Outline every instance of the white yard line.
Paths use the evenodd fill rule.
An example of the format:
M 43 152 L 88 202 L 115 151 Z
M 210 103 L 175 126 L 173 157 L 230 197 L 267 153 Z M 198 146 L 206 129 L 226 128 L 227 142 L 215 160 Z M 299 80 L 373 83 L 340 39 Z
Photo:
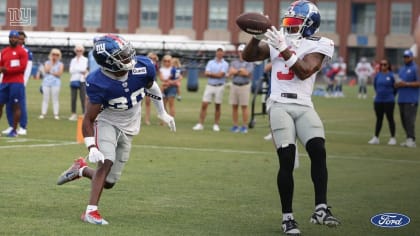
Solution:
M 203 152 L 224 153 L 234 153 L 252 155 L 264 155 L 276 157 L 274 151 L 253 151 L 230 149 L 221 149 L 203 148 L 181 147 L 162 146 L 152 145 L 132 145 L 133 148 L 154 149 L 164 150 L 191 151 Z M 386 159 L 374 157 L 368 157 L 341 155 L 328 154 L 328 159 L 341 160 L 354 160 L 375 161 L 395 163 L 420 164 L 420 160 L 412 160 L 390 159 Z M 42 144 L 14 145 L 0 146 L 0 149 L 30 148 L 47 147 L 53 147 L 71 145 L 80 145 L 76 142 L 63 141 L 63 142 L 50 143 Z M 300 153 L 299 155 L 303 157 L 308 157 L 307 153 Z M 43 140 L 47 142 L 51 142 L 53 140 Z M 32 138 L 27 140 L 32 141 Z
M 132 147 L 140 148 L 153 149 L 159 149 L 174 150 L 195 151 L 208 152 L 231 153 L 247 154 L 256 155 L 254 154 L 275 156 L 274 151 L 250 151 L 230 149 L 219 149 L 201 148 L 179 147 L 162 146 L 150 145 L 133 145 Z M 338 159 L 355 160 L 376 161 L 396 163 L 420 164 L 420 160 L 412 160 L 390 159 L 385 159 L 373 157 L 350 156 L 342 155 L 335 155 L 327 154 L 329 159 Z M 299 156 L 304 157 L 308 157 L 307 153 L 299 153 Z

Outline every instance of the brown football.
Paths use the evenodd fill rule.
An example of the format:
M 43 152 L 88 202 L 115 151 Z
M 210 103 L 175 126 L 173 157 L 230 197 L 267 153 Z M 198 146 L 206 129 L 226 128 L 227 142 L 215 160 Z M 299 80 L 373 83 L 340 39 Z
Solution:
M 257 35 L 260 34 L 265 33 L 272 25 L 270 21 L 267 17 L 260 13 L 252 12 L 245 12 L 247 13 L 243 13 L 236 18 L 236 23 L 240 29 L 249 34 Z

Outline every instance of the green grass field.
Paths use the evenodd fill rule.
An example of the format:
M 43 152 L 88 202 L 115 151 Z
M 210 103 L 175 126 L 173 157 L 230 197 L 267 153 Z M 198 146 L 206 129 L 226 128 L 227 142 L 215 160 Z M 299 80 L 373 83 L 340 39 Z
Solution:
M 177 133 L 170 133 L 167 127 L 160 126 L 153 110 L 152 126 L 142 126 L 142 131 L 134 140 L 130 159 L 119 183 L 111 190 L 104 190 L 100 205 L 101 214 L 111 223 L 107 226 L 96 226 L 81 222 L 79 218 L 86 206 L 90 190 L 90 183 L 86 178 L 60 186 L 55 185 L 58 175 L 69 166 L 75 157 L 87 155 L 84 145 L 76 143 L 76 123 L 67 120 L 70 114 L 68 77 L 64 77 L 60 99 L 62 120 L 57 121 L 52 118 L 51 105 L 47 119 L 38 120 L 42 99 L 38 89 L 41 81 L 30 80 L 27 91 L 29 115 L 28 135 L 12 139 L 0 136 L 0 235 L 214 235 L 281 235 L 281 215 L 276 183 L 278 161 L 272 143 L 262 139 L 268 133 L 267 116 L 257 116 L 256 126 L 247 134 L 234 134 L 228 131 L 231 126 L 231 111 L 226 90 L 220 133 L 211 132 L 213 117 L 213 105 L 209 110 L 204 132 L 193 132 L 191 128 L 197 121 L 205 81 L 201 80 L 200 91 L 193 93 L 183 91 L 183 100 L 176 103 Z M 358 235 L 420 235 L 420 155 L 419 148 L 413 149 L 385 145 L 389 138 L 388 123 L 384 121 L 381 137 L 382 145 L 367 145 L 373 133 L 375 121 L 372 102 L 372 88 L 369 87 L 369 100 L 356 99 L 356 87 L 345 87 L 346 98 L 334 99 L 314 97 L 314 102 L 326 128 L 329 177 L 329 204 L 333 207 L 332 211 L 342 222 L 341 226 L 333 228 L 309 224 L 309 218 L 313 210 L 313 187 L 310 178 L 310 163 L 304 148 L 299 146 L 301 167 L 295 171 L 294 212 L 303 235 Z M 411 217 L 411 223 L 405 227 L 390 229 L 376 227 L 369 222 L 373 215 L 393 211 Z M 404 135 L 396 108 L 397 142 L 403 141 Z M 8 126 L 4 116 L 0 123 L 1 131 Z M 419 117 L 416 132 L 420 135 Z

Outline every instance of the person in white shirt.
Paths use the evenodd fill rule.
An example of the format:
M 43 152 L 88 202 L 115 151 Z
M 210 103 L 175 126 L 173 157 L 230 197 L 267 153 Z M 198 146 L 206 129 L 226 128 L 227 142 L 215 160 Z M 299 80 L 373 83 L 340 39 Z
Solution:
M 358 98 L 361 98 L 366 99 L 367 97 L 367 85 L 368 79 L 374 72 L 374 71 L 371 65 L 364 56 L 363 56 L 357 64 L 355 70 L 358 80 L 359 90 L 358 94 Z
M 82 114 L 86 113 L 85 112 L 85 103 L 86 91 L 85 78 L 88 72 L 88 59 L 83 55 L 84 51 L 84 47 L 81 45 L 76 45 L 74 49 L 75 57 L 71 60 L 69 70 L 71 76 L 70 79 L 71 101 L 71 115 L 69 118 L 70 121 L 77 121 L 77 115 L 76 110 L 77 94 L 79 90 L 79 98 L 80 98 Z
M 248 43 L 243 52 L 243 59 L 247 61 L 259 61 L 270 58 L 272 63 L 271 84 L 271 91 L 267 103 L 271 131 L 273 140 L 279 160 L 280 166 L 277 177 L 277 183 L 283 215 L 282 228 L 284 233 L 288 235 L 301 235 L 294 217 L 292 207 L 294 187 L 293 171 L 295 166 L 296 159 L 296 143 L 297 137 L 306 149 L 311 161 L 311 175 L 315 193 L 315 210 L 310 219 L 310 223 L 332 226 L 340 225 L 339 220 L 333 216 L 327 203 L 327 189 L 328 175 L 326 159 L 325 138 L 325 131 L 321 120 L 314 108 L 311 97 L 317 73 L 328 60 L 332 57 L 334 49 L 334 42 L 328 38 L 312 36 L 317 32 L 320 25 L 320 15 L 317 7 L 312 2 L 302 0 L 291 3 L 282 20 L 282 26 L 279 31 L 273 26 L 264 34 L 254 36 Z

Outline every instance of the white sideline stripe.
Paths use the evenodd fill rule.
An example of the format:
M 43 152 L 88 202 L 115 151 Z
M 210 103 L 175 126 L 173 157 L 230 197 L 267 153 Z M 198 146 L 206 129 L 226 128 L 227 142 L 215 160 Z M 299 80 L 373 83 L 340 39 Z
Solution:
M 250 151 L 230 149 L 216 149 L 202 148 L 180 147 L 163 146 L 149 145 L 132 145 L 132 147 L 141 148 L 156 149 L 177 150 L 192 151 L 211 152 L 228 153 L 251 154 L 269 155 L 274 156 L 274 152 L 254 151 Z M 414 160 L 389 159 L 375 158 L 355 156 L 333 155 L 328 155 L 327 159 L 337 159 L 356 160 L 377 161 L 395 163 L 420 164 L 420 161 Z M 70 145 L 76 145 L 80 144 L 76 142 L 59 142 L 61 143 L 42 144 L 22 145 L 18 145 L 0 146 L 0 149 L 23 148 L 28 147 L 32 148 L 43 147 L 52 147 Z M 308 157 L 307 153 L 299 153 L 299 156 Z
M 67 145 L 71 145 L 78 144 L 77 142 L 61 142 L 59 143 L 42 144 L 38 144 L 22 145 L 14 145 L 4 146 L 0 146 L 0 149 L 4 149 L 21 148 L 28 148 L 47 147 L 63 146 Z
M 147 148 L 154 149 L 179 150 L 192 151 L 215 152 L 229 153 L 252 154 L 257 154 L 270 155 L 275 156 L 274 152 L 254 151 L 249 151 L 229 149 L 216 149 L 200 148 L 178 147 L 159 146 L 153 145 L 134 145 L 131 147 Z M 355 156 L 334 155 L 330 155 L 326 154 L 328 159 L 338 159 L 357 160 L 376 161 L 397 163 L 420 164 L 420 161 L 416 160 L 385 159 Z M 308 157 L 307 153 L 299 153 L 299 156 Z

